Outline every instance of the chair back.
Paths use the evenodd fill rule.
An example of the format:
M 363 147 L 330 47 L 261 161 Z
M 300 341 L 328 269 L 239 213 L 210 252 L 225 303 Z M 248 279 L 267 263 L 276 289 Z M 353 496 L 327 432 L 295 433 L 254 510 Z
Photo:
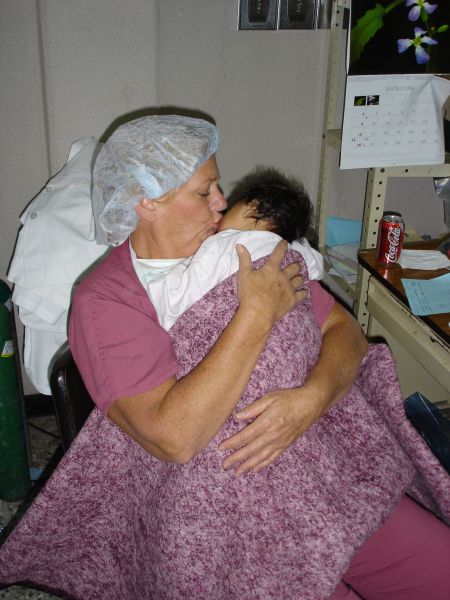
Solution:
M 73 358 L 68 344 L 58 355 L 51 366 L 50 379 L 50 387 L 52 394 L 56 418 L 61 438 L 61 445 L 65 453 L 85 422 L 94 407 L 94 403 L 86 388 Z

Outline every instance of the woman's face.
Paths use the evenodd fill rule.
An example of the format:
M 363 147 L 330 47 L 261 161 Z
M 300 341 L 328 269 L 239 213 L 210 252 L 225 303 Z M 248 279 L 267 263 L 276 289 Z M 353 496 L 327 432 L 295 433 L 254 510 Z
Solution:
M 165 235 L 169 236 L 174 248 L 174 258 L 178 256 L 182 257 L 189 256 L 195 253 L 203 241 L 217 232 L 219 223 L 222 217 L 221 211 L 226 208 L 226 201 L 219 186 L 219 174 L 215 158 L 213 155 L 198 168 L 187 183 L 171 191 L 164 197 L 156 201 L 159 205 L 160 217 L 164 223 Z

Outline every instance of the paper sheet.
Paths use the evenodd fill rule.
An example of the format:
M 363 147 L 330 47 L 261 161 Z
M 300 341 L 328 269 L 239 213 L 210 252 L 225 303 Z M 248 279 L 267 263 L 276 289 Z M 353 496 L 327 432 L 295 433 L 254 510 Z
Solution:
M 432 270 L 444 268 L 450 269 L 450 260 L 441 252 L 437 250 L 407 250 L 403 249 L 398 262 L 403 269 L 409 268 L 411 269 Z
M 347 80 L 342 137 L 340 168 L 344 169 L 426 164 L 443 164 L 445 159 L 443 124 L 443 105 L 450 94 L 450 81 L 434 75 L 377 75 L 373 76 L 349 76 Z
M 330 247 L 328 246 L 326 247 L 326 251 L 329 258 L 334 258 L 345 264 L 350 268 L 356 271 L 358 267 L 358 252 L 360 248 L 360 242 L 355 242 L 357 243 L 343 244 Z
M 357 272 L 353 269 L 337 259 L 331 256 L 328 257 L 330 264 L 333 266 L 328 270 L 328 274 L 339 277 L 343 279 L 348 283 L 352 284 L 356 283 L 357 277 Z
M 404 279 L 401 280 L 405 290 L 411 310 L 413 314 L 419 316 L 444 313 L 450 312 L 450 273 L 430 280 Z

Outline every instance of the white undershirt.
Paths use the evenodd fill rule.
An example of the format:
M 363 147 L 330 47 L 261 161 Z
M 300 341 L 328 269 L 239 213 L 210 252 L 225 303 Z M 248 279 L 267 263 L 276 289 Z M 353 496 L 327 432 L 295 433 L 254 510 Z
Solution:
M 164 259 L 139 259 L 136 254 L 133 248 L 130 239 L 129 241 L 129 247 L 133 266 L 140 281 L 144 288 L 147 290 L 148 283 L 165 275 L 176 265 L 186 258 Z

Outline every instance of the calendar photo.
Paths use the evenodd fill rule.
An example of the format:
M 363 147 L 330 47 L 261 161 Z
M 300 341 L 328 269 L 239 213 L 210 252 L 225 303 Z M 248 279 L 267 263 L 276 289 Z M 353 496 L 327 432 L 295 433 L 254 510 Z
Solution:
M 352 0 L 349 30 L 349 58 L 348 75 L 405 74 L 450 74 L 450 0 Z

